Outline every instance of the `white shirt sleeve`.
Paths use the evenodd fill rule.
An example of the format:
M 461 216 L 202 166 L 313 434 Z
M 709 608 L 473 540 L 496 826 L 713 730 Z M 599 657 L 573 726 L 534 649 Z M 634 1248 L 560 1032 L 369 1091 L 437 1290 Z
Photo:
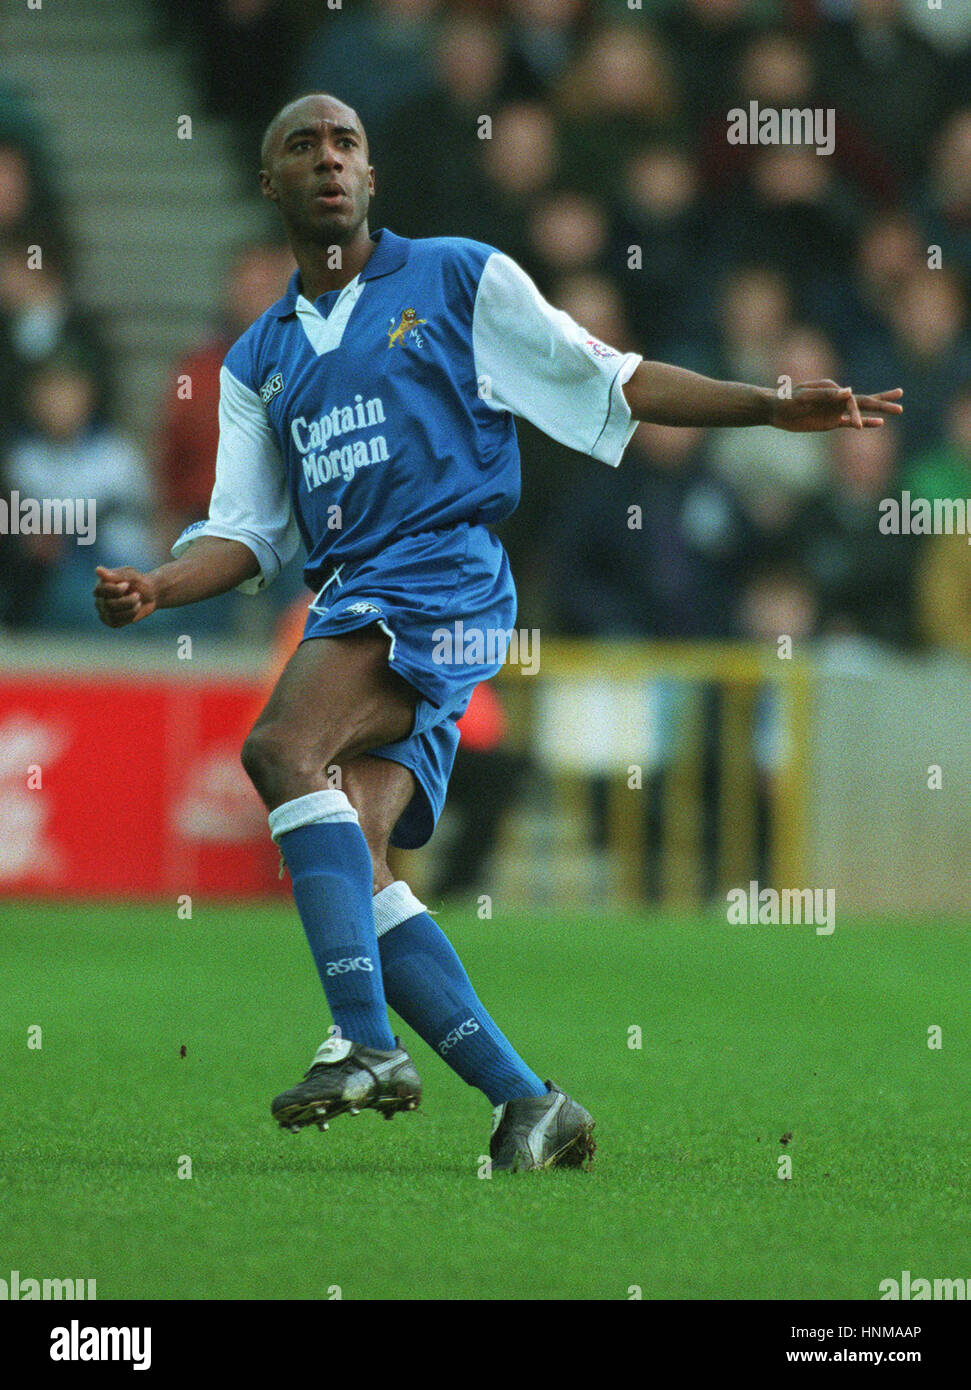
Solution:
M 485 264 L 478 287 L 473 316 L 473 350 L 480 395 L 489 405 L 524 417 L 555 440 L 612 466 L 617 466 L 638 424 L 632 417 L 622 389 L 643 358 L 633 353 L 623 354 L 596 339 L 561 310 L 556 310 L 544 299 L 530 277 L 509 257 L 496 251 Z
M 219 434 L 215 482 L 207 520 L 188 526 L 172 547 L 172 554 L 178 558 L 192 541 L 204 535 L 239 541 L 251 549 L 260 566 L 260 573 L 237 586 L 245 593 L 255 593 L 269 585 L 296 551 L 300 540 L 299 530 L 293 517 L 283 459 L 258 395 L 238 381 L 224 365 L 220 377 Z

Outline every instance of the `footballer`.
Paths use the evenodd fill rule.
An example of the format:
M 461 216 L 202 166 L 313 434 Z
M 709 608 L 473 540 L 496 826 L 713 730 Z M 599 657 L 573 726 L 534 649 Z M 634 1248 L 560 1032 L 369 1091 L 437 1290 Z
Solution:
M 415 848 L 427 843 L 441 812 L 458 741 L 457 725 L 477 684 L 497 673 L 498 663 L 463 659 L 477 652 L 497 655 L 496 634 L 511 634 L 517 601 L 507 556 L 492 530 L 519 502 L 520 466 L 514 417 L 520 415 L 568 447 L 616 467 L 639 421 L 689 427 L 764 425 L 798 431 L 877 427 L 901 410 L 899 389 L 861 397 L 831 381 L 809 382 L 784 399 L 769 388 L 718 381 L 610 348 L 547 303 L 518 264 L 492 246 L 457 237 L 406 239 L 368 226 L 375 181 L 365 133 L 355 112 L 332 95 L 310 94 L 286 105 L 269 124 L 261 150 L 260 186 L 278 209 L 298 267 L 285 294 L 230 348 L 221 371 L 220 438 L 209 516 L 181 534 L 170 561 L 151 571 L 98 568 L 94 599 L 101 618 L 112 629 L 237 588 L 254 593 L 269 584 L 303 541 L 306 583 L 314 593 L 304 635 L 243 746 L 242 762 L 265 806 L 335 1025 L 301 1082 L 272 1101 L 274 1119 L 291 1131 L 369 1107 L 387 1116 L 418 1106 L 422 1082 L 389 1022 L 389 1006 L 495 1109 L 490 1151 L 494 1170 L 580 1166 L 594 1155 L 592 1115 L 520 1056 L 481 1003 L 456 953 L 425 907 L 387 865 L 388 845 Z M 459 623 L 484 637 L 445 660 L 434 635 Z

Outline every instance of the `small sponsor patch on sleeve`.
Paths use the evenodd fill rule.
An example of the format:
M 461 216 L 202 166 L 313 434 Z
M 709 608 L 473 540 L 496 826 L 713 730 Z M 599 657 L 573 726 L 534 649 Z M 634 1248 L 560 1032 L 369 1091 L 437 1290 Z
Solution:
M 278 372 L 268 378 L 266 382 L 259 388 L 259 395 L 263 404 L 265 405 L 277 394 L 283 389 L 283 381 L 282 374 Z

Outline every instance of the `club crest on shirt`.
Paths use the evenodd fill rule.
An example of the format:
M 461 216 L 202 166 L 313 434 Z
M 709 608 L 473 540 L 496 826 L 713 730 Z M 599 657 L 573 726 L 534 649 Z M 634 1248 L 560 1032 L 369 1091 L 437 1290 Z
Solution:
M 405 308 L 402 313 L 400 319 L 397 323 L 394 318 L 389 319 L 388 344 L 389 349 L 399 341 L 403 343 L 407 335 L 411 332 L 416 347 L 420 348 L 424 346 L 424 341 L 419 331 L 419 325 L 424 324 L 428 321 L 418 317 L 416 309 L 412 308 Z
M 282 374 L 278 372 L 273 375 L 260 387 L 259 392 L 262 403 L 265 405 L 277 394 L 283 389 L 283 381 Z

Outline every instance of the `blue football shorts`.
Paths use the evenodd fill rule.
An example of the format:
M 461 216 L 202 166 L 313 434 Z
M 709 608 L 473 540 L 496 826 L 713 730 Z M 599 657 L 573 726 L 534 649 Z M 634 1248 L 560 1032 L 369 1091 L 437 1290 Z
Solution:
M 507 555 L 498 538 L 484 526 L 463 523 L 454 527 L 402 537 L 371 557 L 336 567 L 312 601 L 302 641 L 345 634 L 376 623 L 390 637 L 388 664 L 419 692 L 414 724 L 407 738 L 367 750 L 369 754 L 407 766 L 416 777 L 416 793 L 393 829 L 391 844 L 403 848 L 418 848 L 428 841 L 441 813 L 459 739 L 457 725 L 477 684 L 494 676 L 502 664 L 516 617 L 516 594 Z

